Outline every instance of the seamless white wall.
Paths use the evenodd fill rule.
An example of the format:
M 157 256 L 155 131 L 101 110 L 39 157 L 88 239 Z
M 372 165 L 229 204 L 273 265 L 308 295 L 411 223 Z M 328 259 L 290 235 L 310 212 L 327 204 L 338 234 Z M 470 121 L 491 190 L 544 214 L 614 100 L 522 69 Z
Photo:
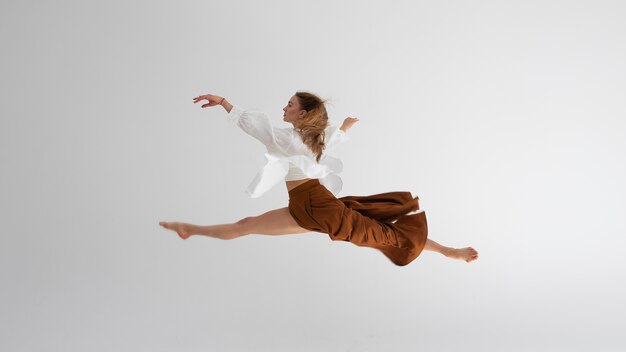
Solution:
M 624 350 L 617 329 L 625 324 L 625 191 L 626 80 L 625 3 L 614 1 L 450 1 L 321 1 L 288 1 L 115 1 L 1 2 L 0 7 L 0 208 L 2 231 L 0 238 L 0 351 L 172 351 L 351 351 L 418 350 L 433 351 Z M 331 241 L 323 233 L 273 237 L 254 235 L 228 242 L 199 237 L 184 241 L 157 225 L 160 220 L 211 224 L 226 223 L 287 205 L 287 189 L 281 184 L 259 199 L 249 199 L 243 191 L 262 162 L 263 146 L 227 122 L 223 108 L 201 109 L 191 98 L 204 93 L 218 94 L 243 107 L 263 110 L 280 126 L 283 105 L 299 89 L 333 99 L 329 109 L 334 125 L 348 116 L 358 117 L 349 142 L 335 152 L 344 162 L 342 196 L 408 190 L 420 196 L 433 240 L 455 247 L 471 245 L 481 253 L 478 262 L 454 262 L 427 251 L 408 267 L 396 267 L 377 251 Z

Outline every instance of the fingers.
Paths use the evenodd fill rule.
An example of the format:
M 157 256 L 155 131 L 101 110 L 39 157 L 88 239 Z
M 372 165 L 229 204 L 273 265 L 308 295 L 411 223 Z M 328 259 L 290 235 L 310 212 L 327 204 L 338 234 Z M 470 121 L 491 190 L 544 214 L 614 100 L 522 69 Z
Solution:
M 202 96 L 198 96 L 194 98 L 193 97 L 194 103 L 196 103 L 201 100 L 206 99 L 206 100 L 210 100 L 209 97 L 211 95 L 200 95 Z

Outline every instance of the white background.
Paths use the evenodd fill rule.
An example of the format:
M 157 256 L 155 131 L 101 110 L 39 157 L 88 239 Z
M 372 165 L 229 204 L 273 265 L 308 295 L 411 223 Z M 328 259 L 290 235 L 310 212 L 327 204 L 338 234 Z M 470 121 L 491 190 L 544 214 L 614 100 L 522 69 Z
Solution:
M 1 226 L 0 251 L 0 351 L 23 351 L 623 351 L 626 345 L 618 336 L 626 322 L 625 290 L 626 102 L 626 4 L 621 1 L 230 1 L 4 1 L 0 5 L 0 193 Z M 335 151 L 344 163 L 342 196 L 407 190 L 419 196 L 428 218 L 430 238 L 451 247 L 473 246 L 481 258 L 470 264 L 427 251 L 407 267 L 396 267 L 379 252 L 312 233 L 289 236 L 252 235 L 231 241 L 195 236 L 186 241 L 159 226 L 158 221 L 182 221 L 205 225 L 227 223 L 288 205 L 286 186 L 280 183 L 261 198 L 249 199 L 243 191 L 263 162 L 263 146 L 228 121 L 222 107 L 202 109 L 191 98 L 208 93 L 224 96 L 236 105 L 265 111 L 276 126 L 286 127 L 281 110 L 298 89 L 332 99 L 328 107 L 332 124 L 340 124 L 347 115 L 361 119 L 349 132 L 351 140 Z

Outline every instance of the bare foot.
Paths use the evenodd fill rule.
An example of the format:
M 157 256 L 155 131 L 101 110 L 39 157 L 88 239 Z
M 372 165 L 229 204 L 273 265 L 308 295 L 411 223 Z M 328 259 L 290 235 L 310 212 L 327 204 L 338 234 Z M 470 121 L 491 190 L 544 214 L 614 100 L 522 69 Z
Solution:
M 471 247 L 465 247 L 467 248 L 455 249 L 451 249 L 442 253 L 447 257 L 453 259 L 464 260 L 468 263 L 477 259 L 478 259 L 478 252 Z
M 159 222 L 159 224 L 167 229 L 169 229 L 177 232 L 181 239 L 187 239 L 191 234 L 189 233 L 189 229 L 187 224 L 178 222 Z

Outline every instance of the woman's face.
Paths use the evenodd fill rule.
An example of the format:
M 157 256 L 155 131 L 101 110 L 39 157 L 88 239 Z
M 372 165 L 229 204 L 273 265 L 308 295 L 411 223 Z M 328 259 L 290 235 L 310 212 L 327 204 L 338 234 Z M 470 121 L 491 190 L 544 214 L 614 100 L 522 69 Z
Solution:
M 292 123 L 298 119 L 304 117 L 306 114 L 306 110 L 301 109 L 297 96 L 293 95 L 290 99 L 286 106 L 283 108 L 284 114 L 284 121 L 287 122 Z

